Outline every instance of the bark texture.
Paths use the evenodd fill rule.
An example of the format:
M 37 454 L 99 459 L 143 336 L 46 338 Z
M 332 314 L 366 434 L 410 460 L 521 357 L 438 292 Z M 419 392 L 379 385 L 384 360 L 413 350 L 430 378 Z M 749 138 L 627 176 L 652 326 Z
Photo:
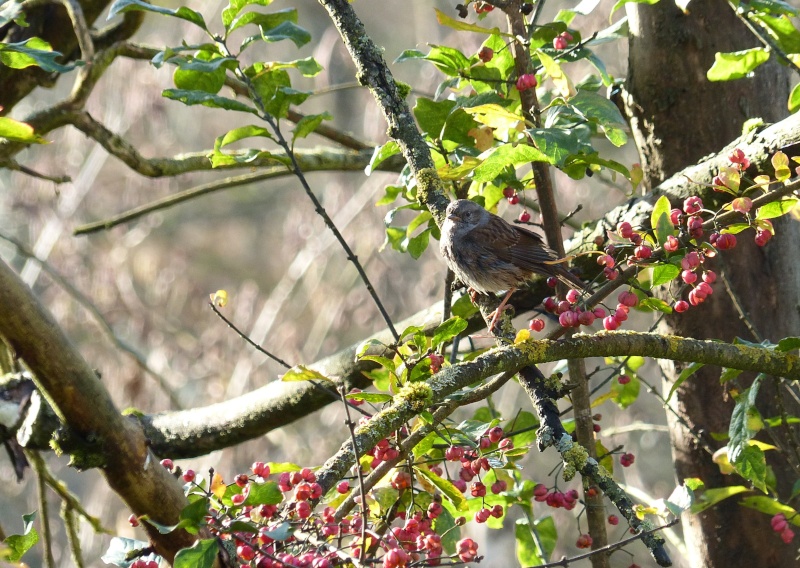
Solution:
M 727 3 L 720 0 L 693 1 L 686 15 L 669 2 L 651 6 L 629 5 L 631 35 L 626 103 L 649 187 L 653 187 L 668 176 L 718 150 L 740 135 L 744 121 L 758 116 L 766 122 L 776 122 L 785 116 L 789 82 L 787 69 L 771 62 L 757 69 L 754 78 L 722 83 L 708 83 L 705 73 L 713 65 L 715 52 L 735 51 L 757 46 L 758 42 L 737 18 Z M 754 342 L 757 338 L 740 317 L 733 300 L 737 298 L 759 337 L 774 342 L 800 331 L 800 273 L 797 246 L 800 230 L 796 221 L 784 217 L 776 223 L 777 238 L 764 248 L 754 246 L 752 230 L 739 235 L 737 248 L 713 261 L 709 267 L 724 273 L 731 285 L 728 291 L 724 282 L 717 283 L 713 296 L 703 304 L 678 317 L 667 318 L 660 331 L 690 337 L 716 338 L 729 341 L 737 336 Z M 741 507 L 736 499 L 729 499 L 699 515 L 685 515 L 683 524 L 690 567 L 759 566 L 763 568 L 794 565 L 795 546 L 784 546 L 770 528 L 767 515 Z M 710 433 L 727 432 L 734 403 L 727 388 L 719 384 L 719 368 L 704 368 L 684 384 L 672 401 L 679 418 L 669 414 L 677 481 L 694 476 L 702 479 L 708 487 L 745 484 L 739 476 L 723 476 L 707 452 L 724 444 L 711 438 Z M 785 463 L 773 461 L 782 500 L 787 498 L 796 472 Z M 777 415 L 775 388 L 765 388 L 757 399 L 763 416 Z M 683 365 L 665 362 L 661 363 L 670 381 L 676 379 Z M 740 383 L 743 388 L 753 379 L 751 375 Z

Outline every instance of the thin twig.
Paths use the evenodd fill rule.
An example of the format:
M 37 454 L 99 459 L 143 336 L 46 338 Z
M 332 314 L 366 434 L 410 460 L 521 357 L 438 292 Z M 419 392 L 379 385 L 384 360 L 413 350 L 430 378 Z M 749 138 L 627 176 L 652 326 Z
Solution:
M 345 423 L 348 429 L 353 449 L 354 461 L 361 497 L 361 514 L 362 518 L 361 527 L 361 551 L 360 558 L 364 558 L 366 553 L 366 546 L 367 542 L 366 535 L 367 522 L 369 511 L 367 500 L 367 492 L 365 489 L 363 473 L 358 452 L 358 448 L 355 438 L 355 424 L 352 420 L 349 409 L 349 405 L 345 396 L 344 387 L 339 390 L 340 396 L 344 406 L 346 418 Z
M 49 516 L 49 506 L 46 494 L 47 478 L 45 472 L 46 466 L 42 457 L 37 451 L 26 451 L 25 453 L 29 460 L 36 474 L 37 492 L 37 499 L 39 511 L 39 517 L 41 522 L 43 538 L 43 545 L 45 550 L 44 559 L 44 565 L 48 568 L 54 568 L 55 564 L 53 553 L 53 538 Z
M 659 531 L 665 530 L 674 526 L 680 522 L 680 518 L 675 518 L 667 524 L 644 531 L 636 535 L 596 550 L 569 558 L 562 558 L 560 561 L 539 565 L 535 568 L 552 568 L 567 567 L 571 563 L 586 559 L 598 554 L 606 554 L 615 551 L 624 547 L 628 544 L 649 535 Z
M 240 330 L 226 317 L 219 311 L 213 301 L 209 301 L 209 305 L 214 313 L 221 319 L 238 335 L 259 352 L 265 355 L 282 366 L 287 369 L 291 369 L 293 366 L 286 362 L 282 359 L 263 348 L 259 345 L 251 340 L 245 333 Z

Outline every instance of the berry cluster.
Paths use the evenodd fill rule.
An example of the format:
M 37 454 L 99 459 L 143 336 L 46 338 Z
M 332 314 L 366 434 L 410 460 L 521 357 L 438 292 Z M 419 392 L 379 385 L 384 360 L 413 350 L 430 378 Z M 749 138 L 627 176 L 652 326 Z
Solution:
M 575 508 L 578 502 L 579 497 L 578 490 L 572 489 L 565 493 L 556 489 L 548 490 L 545 484 L 536 484 L 533 492 L 535 501 L 545 503 L 552 508 L 563 508 L 567 510 L 571 510 Z
M 784 514 L 780 513 L 773 516 L 770 521 L 772 529 L 776 532 L 779 533 L 781 538 L 785 544 L 791 543 L 795 535 L 794 531 L 790 527 L 788 522 Z
M 553 314 L 558 315 L 559 323 L 562 327 L 569 328 L 576 328 L 582 325 L 589 326 L 593 324 L 595 319 L 604 317 L 606 312 L 602 307 L 597 307 L 592 310 L 585 310 L 579 305 L 580 293 L 577 289 L 570 289 L 566 295 L 565 300 L 558 301 L 556 297 L 549 297 L 544 300 L 543 305 L 546 311 Z M 541 331 L 536 328 L 544 328 L 543 324 L 531 322 L 530 327 L 535 331 Z M 553 287 L 557 284 L 557 279 L 551 277 L 547 279 L 547 284 Z
M 563 50 L 567 48 L 569 44 L 574 38 L 569 32 L 565 31 L 558 35 L 553 41 L 553 45 L 554 49 L 559 50 Z

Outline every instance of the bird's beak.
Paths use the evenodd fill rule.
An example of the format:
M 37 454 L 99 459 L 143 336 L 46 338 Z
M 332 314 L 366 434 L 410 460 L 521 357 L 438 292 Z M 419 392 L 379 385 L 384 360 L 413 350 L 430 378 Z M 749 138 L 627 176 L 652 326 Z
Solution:
M 461 217 L 458 216 L 454 214 L 449 214 L 451 215 L 448 215 L 447 219 L 454 221 L 461 221 Z

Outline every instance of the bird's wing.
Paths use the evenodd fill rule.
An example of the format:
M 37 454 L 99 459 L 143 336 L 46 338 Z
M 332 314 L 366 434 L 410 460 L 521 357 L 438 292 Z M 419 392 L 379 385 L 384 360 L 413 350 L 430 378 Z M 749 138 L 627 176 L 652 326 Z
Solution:
M 558 255 L 551 249 L 546 246 L 540 236 L 524 228 L 515 226 L 507 225 L 513 230 L 516 235 L 516 240 L 514 244 L 509 247 L 510 261 L 514 264 L 526 270 L 534 271 L 542 273 L 542 266 L 544 263 L 558 259 Z

